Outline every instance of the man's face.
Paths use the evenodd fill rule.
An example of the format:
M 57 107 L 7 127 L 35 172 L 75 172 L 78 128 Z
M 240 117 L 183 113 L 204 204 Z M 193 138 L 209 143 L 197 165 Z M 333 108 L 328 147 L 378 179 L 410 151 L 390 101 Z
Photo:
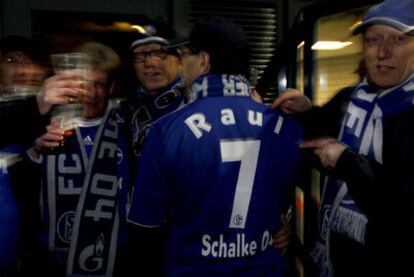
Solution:
M 381 88 L 386 89 L 400 84 L 414 72 L 414 37 L 403 33 L 393 28 L 383 25 L 373 25 L 368 28 L 364 34 L 364 55 L 368 77 L 369 80 L 375 85 Z
M 180 69 L 180 64 L 177 57 L 168 53 L 164 47 L 157 43 L 151 43 L 146 45 L 140 46 L 133 49 L 133 62 L 136 75 L 140 83 L 150 94 L 154 94 L 159 90 L 171 84 L 174 80 L 178 78 Z
M 184 46 L 179 48 L 180 56 L 182 67 L 182 75 L 184 84 L 186 88 L 189 88 L 194 81 L 201 75 L 201 66 L 200 68 L 201 61 L 199 56 L 197 53 L 193 53 L 190 48 Z
M 40 68 L 34 65 L 33 60 L 26 54 L 20 51 L 12 51 L 1 55 L 0 53 L 0 85 L 6 86 L 11 85 L 39 85 L 43 76 L 42 74 L 39 81 Z
M 89 90 L 88 94 L 83 96 L 84 118 L 88 119 L 92 119 L 102 114 L 107 106 L 108 100 L 111 93 L 111 85 L 108 81 L 108 75 L 107 71 L 99 69 L 95 69 L 88 73 L 85 78 L 87 83 L 88 89 Z

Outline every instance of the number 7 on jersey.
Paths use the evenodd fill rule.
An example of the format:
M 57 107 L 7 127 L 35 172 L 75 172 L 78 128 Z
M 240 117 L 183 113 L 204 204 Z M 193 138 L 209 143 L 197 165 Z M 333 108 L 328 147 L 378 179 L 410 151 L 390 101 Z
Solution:
M 223 162 L 230 162 L 241 161 L 233 203 L 232 213 L 230 219 L 229 228 L 238 228 L 242 229 L 245 228 L 250 201 L 252 193 L 258 158 L 260 147 L 260 140 L 242 140 L 224 141 L 220 141 L 221 157 Z

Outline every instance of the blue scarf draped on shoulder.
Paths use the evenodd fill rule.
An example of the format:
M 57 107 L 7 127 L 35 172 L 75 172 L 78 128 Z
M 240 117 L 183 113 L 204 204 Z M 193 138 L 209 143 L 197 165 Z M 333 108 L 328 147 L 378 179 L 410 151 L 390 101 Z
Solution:
M 175 110 L 179 107 L 184 104 L 185 95 L 182 80 L 181 78 L 177 78 L 173 83 L 154 94 L 148 94 L 141 86 L 137 92 L 137 98 L 134 100 L 132 105 L 134 110 L 132 120 L 132 133 L 135 153 L 138 157 L 141 150 L 142 143 L 147 135 L 149 130 L 154 122 L 163 116 Z
M 343 118 L 341 129 L 338 139 L 353 149 L 358 150 L 359 153 L 374 159 L 378 162 L 382 164 L 383 128 L 383 119 L 389 116 L 397 114 L 408 110 L 414 108 L 414 77 L 410 76 L 405 82 L 400 85 L 381 92 L 372 92 L 373 88 L 365 81 L 358 85 L 352 94 Z M 340 179 L 331 176 L 326 179 L 322 199 L 319 218 L 320 236 L 312 253 L 313 258 L 321 267 L 321 276 L 333 276 L 333 271 L 329 256 L 330 250 L 330 233 L 333 231 L 342 234 L 355 241 L 361 244 L 365 244 L 365 232 L 368 219 L 361 211 L 348 193 L 346 183 Z

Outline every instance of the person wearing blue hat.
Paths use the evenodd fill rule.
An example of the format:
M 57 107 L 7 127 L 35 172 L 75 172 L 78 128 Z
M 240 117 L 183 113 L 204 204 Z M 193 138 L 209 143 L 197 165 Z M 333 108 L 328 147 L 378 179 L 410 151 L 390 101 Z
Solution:
M 133 118 L 133 138 L 136 156 L 139 156 L 140 150 L 145 137 L 152 123 L 167 114 L 175 110 L 179 107 L 184 104 L 184 92 L 181 79 L 179 75 L 180 69 L 180 62 L 175 52 L 168 48 L 171 42 L 177 38 L 177 33 L 173 28 L 164 22 L 160 21 L 154 21 L 144 27 L 144 32 L 140 33 L 138 38 L 132 42 L 130 47 L 134 69 L 138 82 L 138 86 L 137 90 L 132 97 L 131 103 L 134 111 Z
M 353 33 L 354 35 L 365 32 L 368 27 L 372 25 L 383 25 L 388 26 L 407 34 L 414 34 L 414 16 L 411 12 L 414 7 L 414 2 L 411 0 L 388 0 L 376 5 L 369 9 L 365 15 L 362 23 L 356 27 Z
M 363 57 L 367 75 L 350 94 L 339 95 L 323 107 L 311 107 L 311 102 L 295 90 L 291 90 L 274 101 L 274 105 L 292 113 L 300 112 L 304 126 L 312 128 L 313 135 L 328 135 L 333 137 L 315 138 L 301 144 L 302 148 L 312 150 L 329 174 L 326 180 L 321 202 L 319 218 L 319 237 L 311 254 L 320 267 L 320 276 L 414 276 L 414 221 L 414 207 L 412 203 L 414 178 L 412 171 L 414 164 L 413 133 L 412 128 L 414 121 L 414 0 L 387 0 L 368 9 L 362 23 L 353 31 L 355 35 L 362 34 L 363 44 Z M 340 108 L 345 106 L 344 113 Z
M 134 192 L 128 218 L 135 228 L 147 228 L 149 232 L 165 228 L 165 240 L 164 276 L 285 276 L 287 258 L 280 251 L 272 247 L 272 234 L 281 227 L 281 211 L 301 161 L 300 150 L 296 142 L 303 136 L 298 120 L 279 111 L 272 111 L 267 106 L 255 102 L 251 96 L 251 88 L 247 80 L 249 70 L 249 47 L 246 35 L 239 26 L 224 18 L 208 18 L 195 23 L 188 40 L 176 46 L 180 55 L 184 82 L 190 101 L 186 106 L 158 120 L 151 129 L 144 145 L 134 186 Z

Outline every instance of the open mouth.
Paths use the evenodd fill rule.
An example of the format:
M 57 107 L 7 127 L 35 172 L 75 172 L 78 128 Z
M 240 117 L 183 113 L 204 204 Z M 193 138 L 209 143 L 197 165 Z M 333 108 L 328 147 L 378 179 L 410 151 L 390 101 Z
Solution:
M 394 69 L 394 67 L 385 65 L 377 65 L 377 69 L 380 71 L 389 71 Z
M 148 72 L 144 73 L 144 76 L 147 78 L 153 78 L 157 77 L 161 75 L 159 72 Z

